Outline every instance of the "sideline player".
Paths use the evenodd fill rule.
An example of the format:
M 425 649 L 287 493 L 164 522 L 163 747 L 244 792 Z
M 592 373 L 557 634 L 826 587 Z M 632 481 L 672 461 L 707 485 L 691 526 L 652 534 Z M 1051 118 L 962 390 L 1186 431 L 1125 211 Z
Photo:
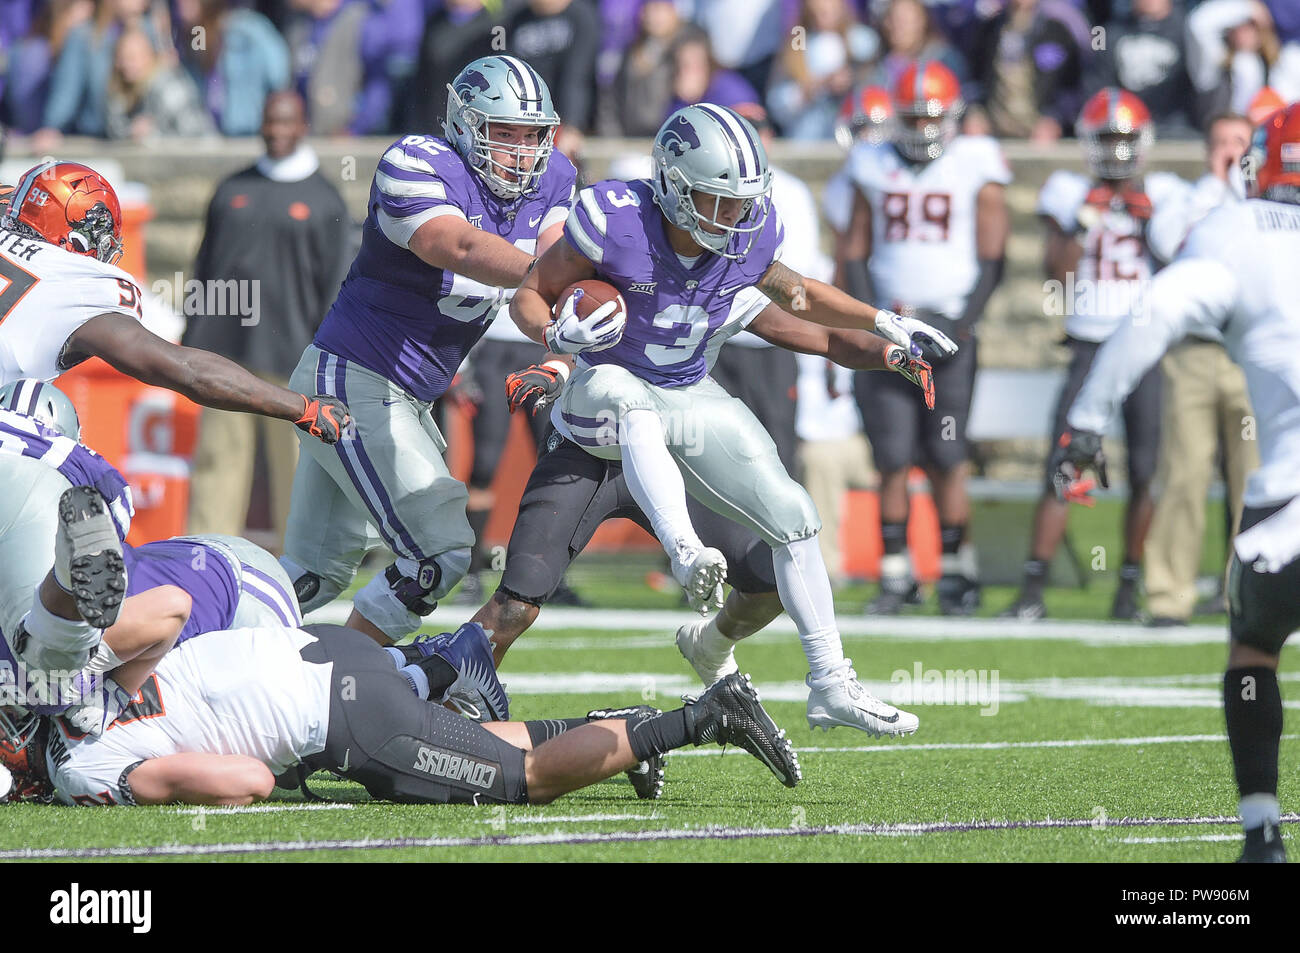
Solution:
M 1112 87 L 1097 92 L 1084 106 L 1076 126 L 1093 179 L 1063 170 L 1052 173 L 1040 193 L 1038 209 L 1047 229 L 1045 268 L 1062 293 L 1058 297 L 1065 312 L 1066 343 L 1071 355 L 1067 378 L 1054 414 L 1052 440 L 1065 433 L 1065 416 L 1101 346 L 1140 304 L 1157 264 L 1147 242 L 1146 229 L 1155 208 L 1182 198 L 1187 184 L 1170 173 L 1142 174 L 1143 163 L 1155 136 L 1147 107 L 1132 93 Z M 1124 521 L 1124 554 L 1110 615 L 1127 621 L 1139 618 L 1138 589 L 1145 537 L 1154 511 L 1150 488 L 1157 466 L 1161 418 L 1161 374 L 1156 367 L 1130 393 L 1123 405 L 1130 494 Z M 1068 509 L 1056 496 L 1050 464 L 1034 519 L 1029 553 L 1018 598 L 1001 616 L 1033 621 L 1046 615 L 1043 595 L 1050 564 L 1066 532 Z
M 107 181 L 85 165 L 49 160 L 25 171 L 14 188 L 0 225 L 0 385 L 26 376 L 48 382 L 90 357 L 99 357 L 119 371 L 146 384 L 168 388 L 204 406 L 286 419 L 324 443 L 335 443 L 348 422 L 347 407 L 334 398 L 309 396 L 267 383 L 226 358 L 204 350 L 178 346 L 151 333 L 141 325 L 142 291 L 131 276 L 113 264 L 122 254 L 122 214 L 116 193 Z
M 839 284 L 861 301 L 884 301 L 891 309 L 916 316 L 948 333 L 962 348 L 956 355 L 924 354 L 934 367 L 936 407 L 928 413 L 915 389 L 896 376 L 856 373 L 855 389 L 875 463 L 881 474 L 880 500 L 883 546 L 880 592 L 866 609 L 871 614 L 894 614 L 921 599 L 907 559 L 908 475 L 913 465 L 925 465 L 939 515 L 942 574 L 937 587 L 939 608 L 945 615 L 969 615 L 979 604 L 978 574 L 966 539 L 970 513 L 967 485 L 970 452 L 966 432 L 977 367 L 975 327 L 1001 278 L 1010 223 L 1004 195 L 1012 176 L 995 139 L 956 133 L 964 106 L 956 76 L 939 61 L 920 60 L 902 72 L 894 92 L 895 131 L 892 141 L 856 144 L 846 164 L 853 185 L 852 218 L 838 246 Z
M 358 591 L 348 625 L 386 644 L 406 637 L 467 572 L 475 536 L 466 515 L 467 489 L 448 472 L 443 456 L 446 445 L 431 413 L 491 315 L 522 280 L 540 253 L 560 236 L 572 199 L 576 170 L 552 145 L 559 120 L 544 80 L 527 64 L 511 56 L 490 56 L 470 62 L 449 87 L 444 137 L 412 135 L 399 139 L 382 155 L 373 181 L 361 247 L 333 305 L 291 377 L 291 386 L 312 386 L 350 405 L 356 425 L 349 439 L 330 449 L 304 441 L 295 479 L 283 561 L 305 614 L 332 601 L 350 584 L 365 553 L 383 540 L 396 560 Z
M 1176 260 L 1156 277 L 1139 319 L 1124 323 L 1100 351 L 1068 413 L 1068 429 L 1051 462 L 1062 487 L 1086 491 L 1091 481 L 1079 483 L 1087 469 L 1096 469 L 1103 486 L 1107 485 L 1101 435 L 1118 405 L 1156 365 L 1169 346 L 1188 333 L 1221 332 L 1230 356 L 1244 368 L 1252 405 L 1258 416 L 1261 466 L 1247 479 L 1242 520 L 1228 574 L 1229 652 L 1223 685 L 1225 715 L 1245 834 L 1242 861 L 1285 861 L 1277 795 L 1279 750 L 1284 711 L 1277 674 L 1282 646 L 1300 624 L 1300 304 L 1294 292 L 1293 272 L 1300 257 L 1300 104 L 1293 104 L 1269 117 L 1257 130 L 1243 165 L 1252 198 L 1215 209 L 1192 230 Z
M 753 531 L 771 546 L 780 602 L 795 620 L 810 667 L 808 721 L 826 727 L 842 724 L 880 735 L 915 732 L 918 719 L 874 698 L 862 687 L 843 651 L 835 621 L 829 581 L 816 539 L 819 521 L 806 492 L 784 472 L 771 439 L 746 407 L 708 378 L 709 359 L 730 335 L 745 327 L 773 344 L 830 358 L 849 367 L 899 370 L 932 395 L 929 366 L 911 354 L 913 336 L 932 339 L 944 351 L 956 348 L 941 332 L 923 323 L 863 304 L 827 284 L 803 277 L 779 262 L 784 230 L 770 208 L 771 173 L 758 135 L 745 120 L 726 108 L 705 104 L 686 107 L 671 115 L 654 140 L 652 178 L 630 182 L 607 180 L 582 191 L 566 224 L 565 241 L 552 247 L 516 293 L 510 311 L 520 326 L 555 352 L 577 354 L 578 366 L 560 396 L 552 417 L 562 435 L 597 457 L 621 460 L 628 487 L 668 554 L 676 577 L 696 609 L 718 604 L 727 563 L 721 553 L 703 545 L 688 515 L 686 494 Z M 627 306 L 626 328 L 607 332 L 602 324 L 577 317 L 571 296 L 552 325 L 551 310 L 569 284 L 596 276 L 618 287 Z M 795 317 L 782 308 L 805 312 L 818 324 Z M 894 344 L 859 329 L 872 326 Z
M 152 676 L 139 680 L 140 702 L 98 739 L 77 739 L 47 720 L 34 745 L 18 755 L 0 746 L 0 757 L 28 799 L 90 805 L 187 803 L 244 805 L 270 796 L 276 777 L 301 763 L 307 771 L 329 769 L 363 785 L 373 797 L 408 803 L 545 803 L 687 744 L 735 744 L 755 755 L 787 786 L 794 787 L 802 776 L 794 750 L 766 713 L 746 677 L 733 675 L 679 709 L 663 713 L 641 708 L 594 713 L 592 718 L 476 724 L 413 695 L 383 650 L 363 634 L 336 626 L 272 627 L 205 633 L 169 652 Z

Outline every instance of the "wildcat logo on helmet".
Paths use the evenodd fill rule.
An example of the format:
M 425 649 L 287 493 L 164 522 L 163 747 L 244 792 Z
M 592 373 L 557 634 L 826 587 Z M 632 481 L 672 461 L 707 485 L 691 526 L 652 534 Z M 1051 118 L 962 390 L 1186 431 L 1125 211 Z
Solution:
M 456 91 L 463 97 L 468 95 L 476 89 L 486 93 L 491 92 L 491 83 L 479 70 L 467 69 L 461 76 L 459 81 L 456 85 Z
M 700 140 L 693 126 L 685 116 L 678 115 L 661 134 L 659 141 L 662 148 L 680 158 L 685 155 L 688 150 L 693 148 L 698 149 L 701 145 Z

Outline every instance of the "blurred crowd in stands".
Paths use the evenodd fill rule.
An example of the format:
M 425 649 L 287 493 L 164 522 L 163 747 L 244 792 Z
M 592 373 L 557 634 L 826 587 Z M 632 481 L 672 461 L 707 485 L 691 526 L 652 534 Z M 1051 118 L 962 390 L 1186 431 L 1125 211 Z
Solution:
M 1083 101 L 1094 89 L 1115 84 L 1138 94 L 1149 106 L 1161 137 L 1192 137 L 1223 110 L 1242 112 L 1268 87 L 1283 101 L 1300 100 L 1300 2 L 1296 0 L 695 0 L 0 0 L 0 122 L 10 134 L 29 136 L 38 152 L 54 148 L 63 134 L 141 140 L 164 136 L 255 135 L 267 94 L 290 87 L 304 95 L 314 135 L 379 135 L 438 129 L 446 104 L 445 85 L 467 61 L 496 51 L 527 59 L 547 79 L 570 135 L 649 136 L 675 107 L 699 101 L 764 107 L 779 135 L 800 140 L 830 139 L 843 104 L 869 85 L 890 86 L 907 64 L 922 56 L 947 63 L 962 81 L 968 131 L 1047 142 L 1069 133 Z

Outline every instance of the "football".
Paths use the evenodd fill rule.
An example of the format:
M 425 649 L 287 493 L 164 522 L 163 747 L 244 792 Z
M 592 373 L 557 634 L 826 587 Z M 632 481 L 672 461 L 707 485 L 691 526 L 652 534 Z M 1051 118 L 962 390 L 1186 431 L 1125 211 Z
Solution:
M 557 301 L 553 311 L 553 317 L 557 317 L 568 299 L 575 294 L 580 295 L 574 305 L 577 316 L 584 318 L 609 301 L 617 300 L 617 313 L 626 313 L 625 304 L 617 288 L 607 282 L 591 279 L 575 282 L 564 290 Z

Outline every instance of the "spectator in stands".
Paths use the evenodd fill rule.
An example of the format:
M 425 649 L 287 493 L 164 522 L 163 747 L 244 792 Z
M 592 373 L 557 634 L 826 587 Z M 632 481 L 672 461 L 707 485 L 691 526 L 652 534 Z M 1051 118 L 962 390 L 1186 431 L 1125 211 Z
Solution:
M 721 68 L 738 72 L 753 89 L 766 90 L 777 53 L 790 36 L 785 27 L 781 0 L 694 0 L 694 19 L 708 35 L 715 63 Z
M 596 127 L 601 136 L 651 137 L 655 134 L 667 114 L 673 97 L 673 44 L 682 31 L 683 25 L 674 0 L 648 0 L 640 6 L 638 31 L 635 41 L 627 48 L 614 80 L 600 87 Z
M 1281 49 L 1268 7 L 1258 0 L 1206 0 L 1187 17 L 1189 74 L 1198 96 L 1198 116 L 1204 118 L 1229 110 L 1244 115 L 1258 93 L 1276 79 L 1271 75 L 1278 66 Z
M 359 48 L 362 71 L 362 85 L 349 129 L 354 134 L 363 135 L 387 134 L 394 129 L 395 103 L 401 100 L 415 73 L 425 18 L 423 0 L 370 0 L 370 12 L 363 22 Z
M 342 196 L 320 171 L 316 153 L 303 141 L 307 131 L 303 102 L 297 93 L 285 91 L 267 97 L 262 128 L 266 156 L 220 183 L 210 204 L 193 277 L 207 285 L 236 289 L 241 301 L 255 302 L 254 314 L 204 314 L 191 316 L 182 343 L 232 357 L 262 378 L 284 384 L 302 351 L 311 340 L 338 287 L 349 257 L 348 218 Z M 257 417 L 205 408 L 202 414 L 192 476 L 189 532 L 242 535 L 249 499 L 259 426 L 270 473 L 271 507 L 277 542 L 283 539 L 299 445 Z M 209 301 L 230 300 L 230 292 L 205 296 Z
M 772 115 L 787 137 L 795 139 L 828 139 L 833 137 L 838 109 L 845 96 L 852 90 L 864 66 L 876 57 L 880 44 L 878 35 L 869 27 L 859 22 L 848 0 L 802 0 L 796 37 L 800 41 L 787 44 L 779 55 L 768 102 Z
M 683 30 L 673 49 L 673 100 L 660 120 L 660 124 L 673 112 L 684 106 L 700 102 L 708 102 L 732 108 L 747 104 L 759 104 L 760 98 L 752 85 L 738 72 L 719 66 L 713 56 L 708 36 L 696 29 Z
M 625 53 L 640 37 L 642 29 L 642 10 L 649 0 L 598 0 L 601 42 L 596 64 L 596 82 L 599 89 L 613 82 L 620 70 Z M 673 6 L 676 14 L 676 6 L 673 0 L 668 0 Z
M 1071 128 L 1082 104 L 1083 67 L 1087 49 L 1067 21 L 1055 15 L 1052 6 L 1039 0 L 1008 0 L 999 14 L 981 23 L 969 52 L 974 74 L 972 89 L 974 104 L 966 118 L 966 131 L 1005 137 L 1026 138 L 1039 143 L 1054 142 Z
M 41 129 L 32 145 L 38 152 L 56 148 L 61 133 L 102 136 L 106 133 L 106 98 L 109 81 L 113 71 L 114 53 L 118 37 L 127 25 L 137 25 L 147 33 L 156 50 L 166 53 L 172 50 L 169 22 L 165 6 L 150 0 L 100 0 L 94 18 L 79 23 L 67 32 L 51 77 Z M 74 8 L 69 11 L 74 17 L 79 12 Z
M 871 78 L 871 83 L 893 89 L 898 78 L 907 67 L 919 59 L 938 60 L 952 70 L 964 87 L 968 80 L 968 70 L 966 61 L 962 54 L 945 40 L 926 7 L 920 0 L 890 0 L 880 20 L 880 30 L 885 52 Z
M 363 26 L 369 11 L 364 0 L 292 0 L 291 6 L 294 12 L 284 33 L 290 49 L 294 87 L 306 101 L 312 129 L 317 135 L 339 135 L 347 132 L 356 108 L 362 84 L 362 65 L 359 51 Z
M 266 17 L 251 10 L 233 7 L 228 0 L 177 0 L 176 4 L 181 61 L 201 90 L 204 103 L 224 136 L 248 136 L 258 134 L 265 102 L 270 93 L 288 88 L 290 80 L 289 50 L 285 40 Z
M 1185 21 L 1181 4 L 1171 0 L 1132 0 L 1132 14 L 1107 23 L 1102 34 L 1106 47 L 1092 56 L 1090 73 L 1085 82 L 1088 95 L 1105 86 L 1118 86 L 1139 96 L 1147 106 L 1156 126 L 1156 134 L 1163 138 L 1189 138 L 1196 135 L 1194 97 L 1188 74 L 1185 47 Z
M 1267 5 L 1270 11 L 1279 40 L 1282 44 L 1291 43 L 1300 43 L 1300 5 L 1291 0 L 1267 0 Z
M 27 2 L 15 3 L 11 1 L 0 5 L 0 50 L 9 58 L 4 79 L 3 99 L 0 103 L 0 124 L 22 133 L 32 133 L 42 126 L 52 70 L 68 31 L 94 17 L 93 0 L 56 0 L 38 5 L 31 17 L 23 15 L 32 5 Z
M 539 73 L 549 86 L 556 109 L 565 122 L 561 134 L 588 131 L 594 116 L 595 84 L 595 64 L 600 45 L 600 21 L 590 0 L 529 0 L 528 5 L 509 21 L 506 34 L 508 51 L 524 59 Z M 569 135 L 569 143 L 558 144 L 564 151 L 580 151 L 582 142 Z
M 130 139 L 138 142 L 163 137 L 203 136 L 214 132 L 214 124 L 199 100 L 198 92 L 190 78 L 173 59 L 160 56 L 155 50 L 149 37 L 140 27 L 128 26 L 121 32 L 116 45 L 115 68 L 109 83 L 106 105 L 106 135 L 112 139 Z
M 1253 417 L 1243 372 L 1229 359 L 1219 334 L 1206 332 L 1190 336 L 1172 347 L 1163 359 L 1164 404 L 1155 511 L 1145 550 L 1145 571 L 1148 607 L 1153 625 L 1185 625 L 1196 607 L 1196 579 L 1201 557 L 1208 492 L 1216 467 L 1216 448 L 1221 454 L 1226 488 L 1225 499 L 1228 553 L 1240 518 L 1245 477 L 1259 466 L 1258 446 L 1253 433 Z M 1207 172 L 1180 201 L 1157 207 L 1148 226 L 1148 242 L 1156 256 L 1170 260 L 1191 228 L 1215 207 L 1244 200 L 1243 184 L 1238 173 L 1240 160 L 1249 147 L 1254 125 L 1243 115 L 1224 114 L 1211 121 L 1206 136 Z
M 505 22 L 523 6 L 522 0 L 506 0 L 490 11 L 482 0 L 446 0 L 441 9 L 431 13 L 426 21 L 417 71 L 396 124 L 400 129 L 440 135 L 447 101 L 447 87 L 468 61 L 502 51 L 499 46 L 494 48 L 494 31 L 503 31 Z

